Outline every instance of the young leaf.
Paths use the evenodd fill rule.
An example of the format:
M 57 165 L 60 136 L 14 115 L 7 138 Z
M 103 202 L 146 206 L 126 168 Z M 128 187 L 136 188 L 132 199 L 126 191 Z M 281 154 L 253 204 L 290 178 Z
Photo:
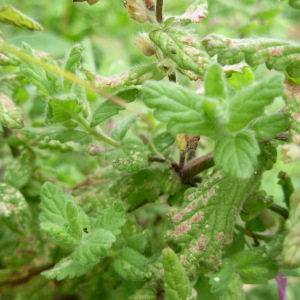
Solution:
M 28 182 L 32 175 L 33 170 L 35 165 L 35 157 L 34 153 L 30 150 L 25 149 L 6 169 L 3 175 L 3 181 L 9 184 L 18 189 L 22 188 Z
M 260 151 L 256 140 L 252 133 L 248 131 L 242 131 L 233 136 L 223 136 L 218 139 L 215 145 L 214 152 L 214 158 L 216 165 L 220 168 L 227 174 L 235 178 L 248 178 L 253 172 L 255 166 L 257 162 L 257 156 Z
M 91 229 L 89 218 L 77 204 L 76 206 L 76 200 L 70 195 L 64 193 L 61 188 L 58 187 L 47 181 L 43 186 L 40 193 L 42 201 L 40 207 L 42 211 L 40 215 L 41 230 L 43 231 L 57 243 L 65 247 L 71 247 L 80 242 L 82 237 L 86 233 L 82 232 L 84 228 Z
M 181 29 L 177 27 L 168 27 L 163 30 L 156 30 L 152 31 L 149 35 L 150 38 L 155 44 L 163 53 L 174 61 L 182 69 L 191 71 L 197 75 L 204 75 L 206 68 L 210 64 L 210 60 L 206 52 L 202 50 L 201 43 L 198 41 L 196 36 L 191 34 L 185 30 Z
M 244 68 L 242 73 L 238 72 L 234 72 L 231 76 L 231 77 L 227 79 L 227 82 L 233 87 L 238 90 L 240 90 L 252 84 L 253 84 L 255 78 L 254 74 L 249 66 L 248 66 Z
M 178 17 L 176 17 L 176 20 L 179 20 L 181 25 L 187 25 L 191 23 L 200 23 L 201 20 L 206 19 L 206 16 L 208 12 L 207 7 L 208 9 L 208 5 L 206 0 L 195 0 L 193 4 L 189 6 L 184 14 Z
M 227 95 L 226 90 L 224 75 L 222 68 L 217 64 L 212 64 L 208 69 L 206 73 L 205 80 L 205 96 L 215 98 L 220 100 L 225 99 Z
M 138 252 L 130 248 L 123 248 L 120 253 L 120 258 L 114 261 L 113 265 L 117 273 L 125 279 L 128 280 L 139 281 L 143 281 L 151 277 L 152 273 L 150 272 L 147 259 L 142 255 Z
M 218 123 L 216 116 L 219 112 L 218 107 L 218 103 L 210 103 L 205 101 L 202 96 L 198 95 L 193 92 L 182 87 L 176 84 L 163 82 L 148 81 L 143 86 L 143 92 L 142 97 L 146 105 L 151 108 L 155 108 L 154 116 L 161 122 L 167 123 L 167 127 L 170 132 L 175 134 L 184 133 L 195 135 L 204 135 L 208 136 L 215 135 L 218 131 L 217 125 Z
M 11 24 L 12 24 L 17 27 L 22 28 L 26 28 L 32 30 L 43 30 L 43 28 L 40 24 L 13 7 L 14 6 L 8 5 L 0 5 L 0 22 Z
M 128 117 L 117 123 L 117 124 L 114 128 L 111 134 L 112 138 L 118 141 L 122 141 L 124 138 L 131 125 L 135 123 L 136 119 L 136 115 L 132 115 Z
M 278 113 L 280 114 L 275 114 L 261 118 L 253 124 L 253 129 L 255 132 L 257 139 L 262 140 L 275 138 L 278 133 L 286 131 L 290 124 L 288 116 L 286 114 L 282 114 Z
M 193 299 L 192 294 L 192 287 L 190 282 L 187 276 L 186 271 L 183 266 L 179 262 L 177 256 L 171 248 L 167 248 L 163 250 L 163 253 L 164 278 L 165 282 L 165 294 L 166 300 L 180 300 Z
M 136 172 L 145 167 L 148 166 L 148 158 L 145 152 L 144 146 L 142 142 L 138 140 L 134 139 L 126 139 L 122 141 L 120 148 L 115 149 L 111 151 L 106 152 L 106 159 L 112 162 L 113 166 L 117 169 L 121 171 L 125 171 L 131 173 Z
M 6 95 L 2 93 L 0 93 L 0 124 L 10 129 L 18 129 L 23 127 L 24 125 L 24 117 L 21 108 L 17 107 L 13 101 Z
M 110 101 L 106 100 L 97 107 L 93 114 L 92 120 L 90 126 L 90 127 L 94 127 L 101 123 L 107 119 L 119 113 L 119 111 L 124 110 L 124 108 L 119 106 L 114 103 Z M 115 96 L 119 97 L 128 102 L 131 102 L 135 100 L 139 93 L 139 90 L 135 88 L 131 88 L 129 89 L 123 90 L 118 92 Z
M 229 122 L 227 126 L 230 131 L 235 132 L 242 129 L 247 126 L 248 123 L 255 118 L 259 117 L 263 112 L 265 106 L 271 104 L 275 97 L 281 96 L 283 92 L 283 76 L 279 73 L 273 75 L 266 79 L 256 84 L 250 86 L 242 90 L 237 92 L 230 101 L 229 108 L 230 117 Z

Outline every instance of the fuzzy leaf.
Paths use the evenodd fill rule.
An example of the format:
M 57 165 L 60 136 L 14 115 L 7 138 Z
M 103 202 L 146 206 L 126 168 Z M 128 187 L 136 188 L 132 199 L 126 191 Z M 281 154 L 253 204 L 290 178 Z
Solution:
M 130 300 L 157 300 L 157 293 L 155 289 L 153 288 L 145 288 L 147 287 L 139 289 L 136 291 L 135 291 L 134 295 L 132 295 L 127 299 Z
M 123 119 L 122 121 L 118 122 L 116 126 L 114 128 L 111 134 L 112 138 L 118 141 L 119 141 L 123 140 L 126 134 L 130 127 L 134 124 L 136 120 L 136 116 L 134 115 Z
M 99 105 L 94 112 L 90 126 L 90 127 L 94 127 L 109 118 L 113 116 L 118 114 L 121 110 L 124 110 L 124 108 L 119 106 L 116 104 L 108 100 L 106 100 Z M 119 97 L 124 100 L 128 102 L 131 102 L 135 100 L 139 93 L 139 90 L 135 88 L 132 88 L 124 90 L 118 92 L 115 96 Z
M 11 24 L 12 24 L 17 27 L 22 28 L 26 28 L 32 30 L 43 30 L 43 28 L 40 24 L 24 14 L 10 5 L 0 5 L 0 22 Z
M 167 123 L 167 127 L 170 132 L 175 134 L 184 133 L 195 135 L 204 135 L 208 136 L 215 135 L 218 129 L 216 125 L 218 124 L 218 120 L 217 116 L 219 112 L 218 102 L 207 102 L 199 95 L 176 84 L 163 82 L 148 81 L 143 86 L 143 100 L 148 107 L 155 109 L 154 116 L 161 122 Z
M 112 162 L 113 165 L 116 169 L 130 173 L 136 172 L 145 167 L 148 166 L 148 158 L 145 152 L 144 147 L 141 141 L 134 139 L 126 139 L 122 141 L 122 142 L 120 147 L 112 151 L 106 152 L 106 159 Z
M 213 64 L 208 68 L 205 79 L 205 95 L 209 97 L 215 98 L 220 100 L 222 99 L 226 99 L 227 94 L 226 92 L 226 88 L 223 70 L 222 69 L 218 64 Z
M 257 139 L 262 140 L 275 138 L 278 133 L 285 131 L 288 128 L 290 124 L 288 116 L 285 114 L 280 114 L 280 113 L 264 117 L 255 122 L 253 126 L 253 129 L 255 132 Z
M 42 211 L 40 215 L 41 230 L 43 231 L 57 243 L 65 247 L 73 246 L 80 242 L 82 237 L 85 233 L 83 231 L 84 227 L 90 230 L 90 222 L 88 217 L 76 203 L 75 198 L 70 195 L 64 193 L 61 188 L 58 187 L 47 181 L 43 186 L 40 193 L 42 201 L 40 207 Z
M 177 64 L 180 69 L 192 71 L 195 75 L 204 75 L 206 68 L 210 64 L 210 60 L 206 52 L 202 50 L 201 43 L 198 41 L 196 36 L 191 34 L 185 30 L 171 27 L 168 27 L 163 30 L 156 30 L 152 31 L 149 35 L 150 38 L 161 51 L 167 56 L 173 60 Z
M 163 250 L 163 253 L 164 278 L 165 282 L 165 294 L 166 300 L 181 300 L 192 299 L 192 287 L 190 282 L 187 276 L 186 271 L 183 266 L 179 262 L 177 256 L 171 248 L 167 248 Z
M 229 108 L 230 117 L 229 122 L 227 126 L 230 130 L 234 132 L 242 129 L 247 126 L 248 123 L 255 118 L 259 117 L 263 112 L 265 106 L 271 104 L 275 97 L 281 96 L 283 92 L 283 78 L 281 74 L 274 74 L 268 78 L 256 84 L 250 86 L 236 93 L 230 101 Z
M 228 83 L 233 87 L 238 90 L 240 90 L 252 84 L 253 84 L 255 78 L 254 74 L 248 65 L 247 67 L 243 68 L 243 73 L 235 72 L 231 75 L 231 77 L 227 79 Z
M 207 53 L 211 56 L 218 55 L 218 61 L 222 66 L 236 64 L 244 60 L 252 67 L 261 64 L 265 63 L 268 68 L 288 73 L 290 77 L 299 78 L 300 74 L 299 68 L 300 64 L 300 58 L 298 54 L 300 53 L 300 44 L 296 43 L 271 39 L 231 39 L 223 36 L 212 34 L 202 40 L 202 44 L 205 46 Z
M 189 6 L 184 14 L 178 17 L 176 17 L 176 20 L 179 20 L 181 25 L 187 25 L 191 23 L 200 23 L 201 20 L 206 19 L 206 16 L 208 12 L 207 7 L 208 9 L 208 5 L 206 0 L 195 0 L 193 4 Z
M 143 281 L 151 277 L 152 273 L 149 270 L 147 259 L 142 255 L 138 252 L 130 248 L 123 248 L 120 253 L 120 258 L 114 261 L 114 267 L 117 273 L 125 279 L 128 280 L 139 281 Z
M 23 127 L 24 125 L 24 117 L 21 108 L 17 107 L 13 101 L 6 95 L 2 93 L 0 93 L 0 124 L 10 129 L 18 129 Z
M 33 152 L 29 150 L 25 149 L 21 154 L 21 155 L 16 158 L 5 170 L 4 174 L 3 175 L 3 181 L 4 181 L 9 184 L 18 189 L 22 188 L 29 180 L 31 178 L 35 163 L 35 156 Z
M 256 140 L 252 133 L 248 131 L 242 131 L 233 136 L 224 136 L 218 139 L 215 145 L 214 152 L 214 158 L 216 165 L 220 168 L 227 174 L 235 178 L 248 178 L 252 173 L 257 162 L 257 156 L 260 151 Z

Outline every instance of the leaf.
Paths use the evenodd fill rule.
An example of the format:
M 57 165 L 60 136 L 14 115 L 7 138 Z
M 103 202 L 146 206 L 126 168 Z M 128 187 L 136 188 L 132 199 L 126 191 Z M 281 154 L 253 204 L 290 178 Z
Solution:
M 177 256 L 171 248 L 167 248 L 162 251 L 163 255 L 164 278 L 165 282 L 165 294 L 166 300 L 181 300 L 192 299 L 192 287 L 190 282 L 187 276 L 186 271 L 183 266 L 179 262 Z
M 218 121 L 217 116 L 219 112 L 217 103 L 206 102 L 201 96 L 176 84 L 163 82 L 148 81 L 143 86 L 143 90 L 142 99 L 148 107 L 155 109 L 154 114 L 155 118 L 162 122 L 166 123 L 168 131 L 174 134 L 185 133 L 195 135 L 201 135 L 210 136 L 215 135 L 218 131 Z
M 41 230 L 43 231 L 57 243 L 65 247 L 73 246 L 80 242 L 84 234 L 83 229 L 87 227 L 87 231 L 91 229 L 89 218 L 77 204 L 75 198 L 70 195 L 64 193 L 61 188 L 58 187 L 47 181 L 42 187 L 40 194 L 42 201 L 40 205 L 41 210 L 40 219 Z
M 300 1 L 298 0 L 289 0 L 289 5 L 294 8 L 296 9 L 300 9 Z
M 4 218 L 13 217 L 16 215 L 21 214 L 24 210 L 28 209 L 28 205 L 23 195 L 14 187 L 7 183 L 3 182 L 4 183 L 0 183 L 0 217 L 6 217 Z
M 268 78 L 256 84 L 250 86 L 238 92 L 230 99 L 229 108 L 230 117 L 229 122 L 227 126 L 230 131 L 235 132 L 242 129 L 247 126 L 248 123 L 255 118 L 259 117 L 263 112 L 265 106 L 271 104 L 275 97 L 281 96 L 283 92 L 283 78 L 281 74 L 274 74 Z
M 168 243 L 181 249 L 180 255 L 185 257 L 184 266 L 189 270 L 196 266 L 200 266 L 211 269 L 215 269 L 221 265 L 221 250 L 226 246 L 231 244 L 232 240 L 234 225 L 239 215 L 240 210 L 243 204 L 249 195 L 254 192 L 260 183 L 262 173 L 266 170 L 271 168 L 276 158 L 276 149 L 273 145 L 269 144 L 263 146 L 255 171 L 249 180 L 239 180 L 224 175 L 219 170 L 203 179 L 201 185 L 197 188 L 191 188 L 185 191 L 183 204 L 179 206 L 175 206 L 171 208 L 168 214 L 171 220 L 172 230 L 168 231 L 165 236 Z
M 0 5 L 0 22 L 11 24 L 12 24 L 17 27 L 22 28 L 26 28 L 32 30 L 44 30 L 42 26 L 37 22 L 32 19 L 10 5 Z
M 165 73 L 169 70 L 164 70 L 160 65 L 156 64 L 141 65 L 133 68 L 126 72 L 120 73 L 110 77 L 106 77 L 94 74 L 86 69 L 85 73 L 88 79 L 93 82 L 95 86 L 102 89 L 108 87 L 114 88 L 126 86 L 139 85 L 148 80 L 162 80 L 167 74 Z M 161 65 L 164 66 L 164 64 Z
M 31 178 L 35 163 L 35 156 L 33 152 L 31 150 L 25 149 L 26 150 L 22 151 L 21 155 L 16 158 L 5 170 L 4 174 L 3 175 L 3 181 L 4 181 L 9 184 L 18 189 L 22 188 L 29 180 Z
M 206 19 L 206 16 L 208 12 L 207 7 L 208 9 L 208 5 L 206 0 L 198 0 L 193 2 L 193 4 L 189 6 L 184 14 L 178 17 L 176 17 L 176 20 L 179 20 L 181 25 L 187 25 L 191 23 L 200 23 L 201 20 Z
M 224 136 L 218 139 L 215 145 L 214 152 L 214 158 L 216 165 L 224 171 L 224 173 L 229 175 L 235 178 L 249 178 L 252 173 L 257 162 L 257 156 L 260 152 L 257 142 L 255 138 L 251 132 L 247 131 L 242 131 L 233 136 Z
M 227 292 L 222 296 L 224 296 L 224 300 L 245 300 L 246 298 L 243 287 L 243 283 L 239 275 L 235 274 L 234 273 L 228 282 L 228 288 Z
M 136 122 L 136 117 L 137 116 L 134 115 L 130 116 L 117 123 L 117 124 L 114 128 L 111 134 L 112 138 L 118 141 L 119 141 L 123 140 L 127 132 L 131 126 L 132 125 Z
M 300 59 L 298 55 L 300 52 L 300 45 L 297 43 L 272 39 L 233 39 L 215 34 L 212 34 L 202 40 L 202 43 L 205 47 L 207 52 L 211 57 L 217 54 L 218 55 L 217 60 L 222 66 L 236 64 L 244 60 L 252 67 L 265 63 L 268 68 L 283 72 L 287 72 L 290 77 L 296 78 L 300 77 L 299 67 L 300 63 Z
M 243 73 L 240 73 L 236 72 L 232 73 L 231 77 L 227 79 L 227 82 L 233 87 L 238 90 L 240 90 L 252 84 L 253 84 L 255 76 L 251 69 L 249 67 L 245 67 L 243 70 Z
M 178 66 L 180 68 L 191 71 L 197 75 L 204 75 L 206 69 L 210 63 L 210 60 L 206 52 L 202 50 L 201 43 L 198 41 L 196 36 L 183 29 L 168 27 L 163 30 L 156 30 L 152 31 L 149 35 L 150 38 L 155 44 L 165 55 L 173 60 Z
M 284 197 L 284 201 L 287 207 L 289 208 L 290 204 L 290 198 L 294 191 L 294 188 L 293 183 L 290 177 L 286 172 L 282 171 L 281 170 L 278 174 L 278 184 L 281 186 Z
M 6 95 L 2 93 L 0 93 L 0 124 L 10 129 L 19 129 L 23 127 L 24 125 L 24 117 L 21 108 L 17 107 L 13 101 Z
M 135 293 L 128 298 L 128 300 L 157 300 L 157 293 L 155 289 L 153 288 L 148 288 L 146 287 L 144 288 L 145 287 L 138 289 Z
M 158 151 L 165 154 L 166 153 L 170 146 L 174 145 L 175 141 L 175 139 L 173 135 L 166 131 L 164 131 L 160 133 L 153 137 L 153 143 Z
M 75 141 L 80 140 L 87 136 L 88 134 L 84 131 L 73 129 L 58 129 L 60 130 L 56 130 L 52 133 L 46 131 L 47 136 L 49 136 L 51 140 L 57 140 L 63 143 L 70 141 Z
M 121 142 L 120 148 L 118 148 L 109 152 L 106 152 L 106 159 L 112 162 L 113 167 L 121 171 L 125 171 L 129 173 L 136 172 L 143 168 L 148 166 L 148 158 L 145 153 L 144 146 L 141 141 L 134 139 L 126 139 Z
M 288 116 L 285 114 L 277 113 L 279 114 L 275 114 L 261 118 L 253 124 L 253 129 L 255 132 L 257 139 L 262 140 L 275 138 L 279 133 L 286 131 L 290 124 Z
M 75 117 L 81 112 L 83 108 L 82 104 L 80 104 L 75 95 L 71 94 L 67 94 L 59 96 L 53 98 L 49 100 L 47 108 L 46 117 L 45 123 L 57 123 L 66 121 Z
M 120 233 L 120 229 L 125 223 L 125 211 L 123 205 L 120 203 L 116 203 L 111 206 L 105 209 L 101 212 L 100 216 L 93 227 L 94 229 L 97 228 L 107 229 L 111 231 L 116 235 Z
M 226 87 L 224 78 L 224 74 L 222 68 L 217 64 L 212 64 L 208 69 L 206 73 L 205 80 L 205 96 L 215 98 L 220 100 L 225 99 L 227 98 Z
M 153 276 L 149 269 L 148 263 L 146 258 L 138 252 L 130 248 L 123 248 L 120 252 L 120 258 L 116 259 L 113 264 L 114 268 L 118 274 L 127 280 L 139 281 L 143 281 Z
M 94 127 L 101 123 L 107 119 L 119 113 L 119 111 L 124 110 L 124 108 L 119 106 L 116 104 L 112 102 L 107 100 L 107 101 L 102 102 L 96 109 L 93 114 L 92 120 L 90 126 L 90 127 Z M 131 102 L 135 100 L 139 93 L 139 90 L 135 88 L 132 88 L 124 90 L 118 92 L 115 96 L 119 97 L 126 101 L 130 103 Z

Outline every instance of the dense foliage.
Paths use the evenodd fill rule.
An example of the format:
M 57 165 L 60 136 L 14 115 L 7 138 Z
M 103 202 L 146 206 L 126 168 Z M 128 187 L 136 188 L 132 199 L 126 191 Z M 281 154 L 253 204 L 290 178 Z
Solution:
M 149 300 L 220 299 L 224 300 L 263 299 L 297 299 L 300 270 L 300 163 L 300 31 L 297 23 L 300 17 L 300 1 L 222 0 L 169 1 L 157 0 L 98 1 L 92 0 L 18 1 L 3 1 L 0 7 L 1 36 L 0 41 L 0 226 L 0 299 L 112 299 Z

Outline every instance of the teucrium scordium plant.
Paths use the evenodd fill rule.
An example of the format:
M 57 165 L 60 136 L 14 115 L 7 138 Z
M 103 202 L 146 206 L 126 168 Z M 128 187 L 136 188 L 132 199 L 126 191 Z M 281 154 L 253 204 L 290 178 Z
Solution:
M 279 148 L 283 153 L 282 158 L 289 161 L 299 157 L 300 73 L 300 43 L 281 39 L 227 36 L 217 31 L 206 36 L 190 29 L 212 25 L 206 18 L 214 14 L 214 1 L 196 0 L 182 14 L 165 17 L 163 0 L 129 0 L 124 2 L 123 15 L 127 10 L 128 25 L 137 22 L 145 32 L 136 34 L 135 44 L 146 57 L 142 64 L 134 65 L 129 69 L 112 75 L 108 72 L 98 74 L 92 48 L 87 40 L 74 44 L 63 57 L 39 51 L 25 41 L 18 48 L 0 39 L 0 116 L 3 163 L 0 186 L 1 250 L 0 289 L 7 298 L 17 296 L 9 287 L 26 284 L 29 292 L 18 292 L 22 297 L 52 299 L 58 295 L 72 295 L 81 299 L 179 299 L 247 299 L 244 284 L 265 284 L 300 266 L 300 243 L 297 237 L 300 225 L 299 198 L 288 174 L 283 171 L 278 174 L 284 200 L 279 206 L 261 183 L 265 171 L 275 172 Z M 12 6 L 0 5 L 0 21 L 31 30 L 44 30 L 41 25 Z M 257 12 L 251 17 L 270 20 L 270 14 Z M 289 1 L 290 9 L 299 9 L 299 1 Z M 107 0 L 88 2 L 89 4 L 106 5 Z M 279 284 L 280 296 L 286 295 L 285 287 Z M 71 7 L 87 5 L 70 2 Z

